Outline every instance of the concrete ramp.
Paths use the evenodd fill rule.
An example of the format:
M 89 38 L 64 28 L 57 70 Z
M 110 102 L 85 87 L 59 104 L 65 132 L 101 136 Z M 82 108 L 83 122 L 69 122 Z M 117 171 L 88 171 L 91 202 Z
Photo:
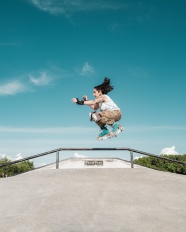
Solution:
M 3 232 L 177 232 L 186 232 L 186 180 L 185 176 L 145 169 L 95 169 L 71 169 L 45 170 L 41 172 L 31 172 L 24 175 L 0 179 L 0 197 L 1 201 L 0 210 L 0 231 Z

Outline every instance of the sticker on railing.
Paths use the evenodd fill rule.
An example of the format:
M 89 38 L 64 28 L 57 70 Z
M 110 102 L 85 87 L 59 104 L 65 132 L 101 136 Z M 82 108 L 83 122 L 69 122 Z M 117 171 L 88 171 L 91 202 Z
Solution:
M 98 160 L 86 160 L 85 162 L 84 160 L 84 165 L 89 166 L 103 166 L 103 161 L 101 160 L 102 161 Z

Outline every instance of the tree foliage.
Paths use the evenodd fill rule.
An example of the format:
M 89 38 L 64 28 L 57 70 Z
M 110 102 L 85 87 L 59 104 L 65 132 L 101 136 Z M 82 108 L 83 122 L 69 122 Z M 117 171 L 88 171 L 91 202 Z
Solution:
M 141 157 L 143 158 L 135 159 L 134 162 L 135 164 L 139 164 L 139 165 L 154 169 L 162 171 L 164 171 L 181 174 L 186 175 L 186 165 L 184 165 L 167 161 L 162 159 L 160 159 L 153 157 Z M 163 157 L 178 161 L 185 162 L 186 164 L 186 154 L 184 155 L 161 155 L 161 157 Z
M 25 161 L 18 163 L 3 167 L 0 168 L 0 177 L 4 177 L 17 175 L 34 169 L 34 165 L 33 162 L 29 161 Z M 4 158 L 0 160 L 0 164 L 5 164 L 10 162 L 10 160 L 9 159 L 5 157 L 6 158 Z

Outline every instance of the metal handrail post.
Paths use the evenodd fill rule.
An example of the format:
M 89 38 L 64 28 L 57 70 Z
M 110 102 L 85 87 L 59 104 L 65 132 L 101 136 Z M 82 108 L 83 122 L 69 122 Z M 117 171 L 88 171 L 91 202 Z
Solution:
M 134 168 L 134 164 L 133 155 L 133 151 L 130 151 L 131 164 L 131 168 Z
M 56 169 L 59 169 L 59 151 L 57 151 L 56 154 Z

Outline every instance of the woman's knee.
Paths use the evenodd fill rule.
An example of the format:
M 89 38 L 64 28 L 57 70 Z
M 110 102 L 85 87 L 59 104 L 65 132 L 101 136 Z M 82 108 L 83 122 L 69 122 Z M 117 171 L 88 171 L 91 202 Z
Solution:
M 99 113 L 97 112 L 90 112 L 89 115 L 90 121 L 92 121 L 96 122 L 100 121 L 101 118 Z

